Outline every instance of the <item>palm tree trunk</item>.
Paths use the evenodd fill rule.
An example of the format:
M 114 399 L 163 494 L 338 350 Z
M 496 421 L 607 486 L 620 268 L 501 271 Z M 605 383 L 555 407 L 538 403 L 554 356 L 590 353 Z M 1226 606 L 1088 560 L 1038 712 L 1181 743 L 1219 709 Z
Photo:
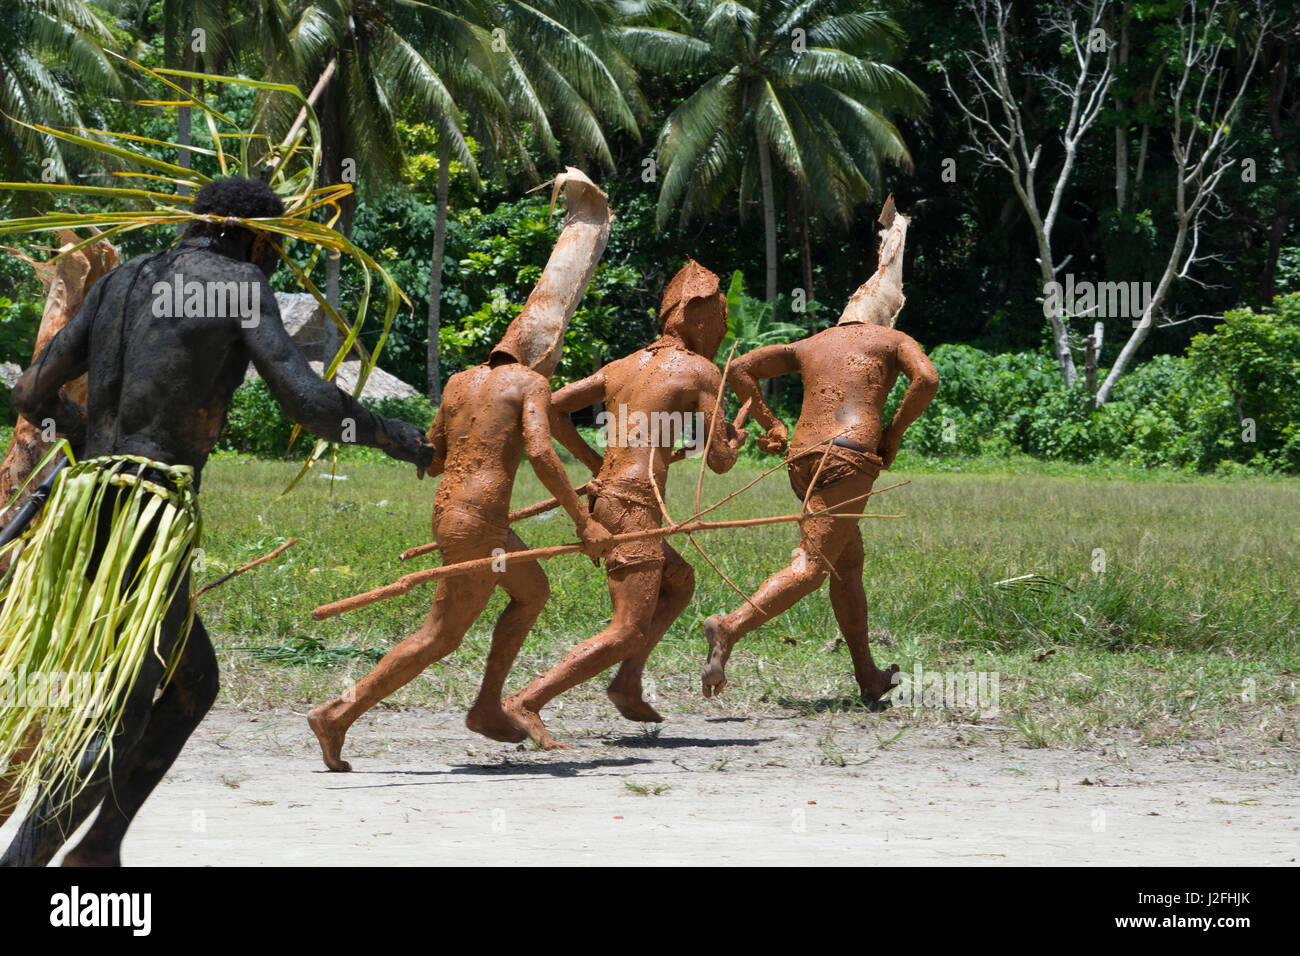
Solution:
M 436 191 L 436 216 L 431 263 L 428 307 L 427 384 L 430 400 L 435 406 L 441 404 L 439 345 L 440 319 L 440 302 L 448 204 L 449 182 L 449 168 L 451 160 L 450 139 L 444 135 L 439 141 L 439 164 Z
M 178 150 L 177 165 L 187 169 L 192 169 L 192 157 L 189 148 L 192 141 L 192 113 L 190 107 L 179 107 L 177 122 L 178 126 L 177 135 Z M 182 68 L 188 71 L 194 70 L 194 54 L 189 43 L 183 43 Z M 193 80 L 188 77 L 178 77 L 178 83 L 188 96 L 192 89 Z M 179 196 L 188 196 L 190 191 L 188 186 L 180 185 L 177 191 Z M 183 234 L 187 225 L 183 223 L 178 225 L 178 233 Z
M 765 139 L 760 132 L 758 143 L 759 149 L 760 173 L 765 236 L 766 279 L 765 293 L 767 303 L 774 303 L 777 295 L 776 217 L 770 153 Z

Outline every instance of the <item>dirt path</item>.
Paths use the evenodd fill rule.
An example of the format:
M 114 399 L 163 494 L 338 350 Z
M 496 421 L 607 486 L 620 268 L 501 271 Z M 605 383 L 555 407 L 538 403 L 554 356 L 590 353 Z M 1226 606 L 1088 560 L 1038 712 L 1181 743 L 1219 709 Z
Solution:
M 465 730 L 459 714 L 377 710 L 357 724 L 346 752 L 357 770 L 349 776 L 325 773 L 302 717 L 285 711 L 252 713 L 222 706 L 206 720 L 131 831 L 123 852 L 127 864 L 581 864 L 585 863 L 1024 864 L 1294 864 L 1300 855 L 1300 791 L 1295 750 L 1126 749 L 1123 740 L 1092 752 L 1029 749 L 999 742 L 987 729 L 911 727 L 885 747 L 864 716 L 673 717 L 655 737 L 626 722 L 603 716 L 565 716 L 552 728 L 576 744 L 569 753 L 549 754 L 486 742 Z M 13 821 L 0 834 L 7 843 Z

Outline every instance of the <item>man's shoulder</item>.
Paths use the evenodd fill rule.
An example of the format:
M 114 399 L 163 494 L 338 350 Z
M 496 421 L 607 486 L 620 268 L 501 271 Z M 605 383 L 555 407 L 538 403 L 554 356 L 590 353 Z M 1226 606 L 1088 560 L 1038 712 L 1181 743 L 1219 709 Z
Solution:
M 902 343 L 915 341 L 905 333 L 893 328 L 867 323 L 854 323 L 842 326 L 835 325 L 795 344 L 801 346 L 845 348 L 846 338 L 852 343 L 853 347 L 871 351 L 882 349 L 891 349 Z

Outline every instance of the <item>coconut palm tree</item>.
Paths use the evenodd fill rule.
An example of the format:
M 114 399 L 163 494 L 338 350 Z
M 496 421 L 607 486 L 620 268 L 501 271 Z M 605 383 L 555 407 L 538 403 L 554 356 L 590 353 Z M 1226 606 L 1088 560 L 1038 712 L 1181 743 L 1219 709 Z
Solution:
M 450 7 L 408 0 L 298 0 L 288 5 L 287 49 L 269 67 L 269 76 L 313 90 L 322 136 L 321 178 L 325 184 L 355 182 L 361 191 L 397 178 L 404 160 L 396 124 L 403 109 L 410 108 L 430 116 L 451 153 L 467 167 L 477 186 L 477 169 L 464 136 L 461 114 L 441 74 L 481 43 L 481 31 Z M 290 128 L 297 114 L 297 104 L 274 96 L 267 101 L 269 127 L 277 133 Z M 327 259 L 327 296 L 332 305 L 338 302 L 339 259 Z M 339 229 L 350 235 L 356 199 L 350 196 L 340 209 Z
M 110 31 L 83 0 L 10 0 L 4 12 L 5 27 L 0 30 L 0 140 L 0 180 L 20 180 L 29 172 L 27 165 L 31 160 L 41 173 L 47 171 L 62 182 L 67 178 L 65 155 L 57 140 L 29 127 L 33 125 L 85 126 L 75 95 L 77 90 L 120 93 L 123 85 L 114 64 L 105 51 L 117 46 Z
M 777 289 L 775 166 L 782 167 L 812 209 L 847 223 L 857 205 L 878 191 L 883 162 L 910 164 L 907 148 L 888 114 L 919 112 L 926 100 L 919 88 L 891 64 L 906 37 L 885 13 L 864 9 L 860 0 L 684 0 L 679 24 L 622 27 L 616 40 L 633 64 L 654 72 L 699 77 L 698 87 L 671 113 L 658 137 L 658 161 L 662 175 L 658 211 L 660 229 L 678 215 L 682 221 L 716 207 L 737 192 L 742 215 L 758 188 L 765 231 L 766 301 L 775 302 Z
M 593 157 L 610 170 L 614 164 L 606 135 L 607 126 L 620 126 L 639 136 L 638 122 L 648 114 L 631 65 L 607 40 L 607 30 L 619 13 L 608 0 L 533 0 L 481 0 L 458 8 L 483 31 L 484 42 L 472 50 L 473 55 L 448 65 L 444 76 L 470 121 L 470 130 L 499 169 L 501 157 L 514 156 L 521 161 L 535 181 L 541 179 L 523 141 L 523 129 L 529 128 L 537 145 L 552 162 L 560 160 L 562 146 L 573 152 L 572 163 L 585 167 L 585 157 Z M 440 399 L 439 340 L 443 253 L 445 240 L 450 160 L 449 140 L 440 137 L 435 226 L 428 307 L 428 386 L 432 402 Z
M 163 0 L 163 27 L 164 63 L 167 68 L 202 72 L 225 60 L 225 35 L 229 23 L 227 5 L 223 0 Z M 191 162 L 190 154 L 192 116 L 191 107 L 179 107 L 177 118 L 178 165 L 189 169 Z M 193 79 L 181 76 L 176 82 L 188 94 L 193 88 Z
M 477 189 L 478 170 L 465 138 L 471 130 L 493 161 L 513 153 L 536 173 L 523 141 L 525 129 L 545 155 L 558 161 L 562 143 L 613 168 L 605 127 L 615 123 L 637 133 L 637 114 L 645 108 L 632 92 L 631 69 L 606 42 L 603 27 L 610 10 L 587 0 L 287 0 L 290 23 L 286 33 L 289 53 L 275 57 L 270 74 L 308 89 L 327 78 L 314 106 L 323 126 L 323 176 L 328 184 L 353 171 L 361 186 L 396 179 L 403 159 L 395 122 L 404 110 L 430 117 L 439 132 L 439 167 L 429 301 L 428 387 L 433 400 L 438 400 L 438 347 L 442 266 L 451 160 L 461 161 Z M 274 129 L 288 129 L 292 104 L 272 100 Z M 337 303 L 337 263 L 327 263 L 327 293 Z M 339 227 L 350 231 L 353 206 L 343 209 Z M 607 67 L 602 54 L 616 61 Z M 258 0 L 264 7 L 278 0 Z

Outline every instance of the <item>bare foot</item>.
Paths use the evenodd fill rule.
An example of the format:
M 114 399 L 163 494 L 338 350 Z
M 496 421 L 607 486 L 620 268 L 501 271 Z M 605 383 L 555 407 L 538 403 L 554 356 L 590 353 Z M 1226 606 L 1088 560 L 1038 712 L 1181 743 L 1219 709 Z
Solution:
M 527 734 L 542 750 L 556 750 L 569 749 L 570 745 L 551 737 L 544 724 L 537 713 L 526 708 L 517 697 L 513 696 L 503 702 L 503 708 L 513 723 L 526 730 Z
M 99 851 L 89 847 L 83 842 L 76 847 L 67 854 L 61 864 L 62 867 L 121 867 L 120 851 Z
M 320 745 L 324 761 L 328 769 L 334 772 L 350 772 L 352 768 L 349 762 L 342 760 L 340 755 L 346 731 L 336 729 L 325 715 L 324 711 L 328 705 L 323 705 L 310 711 L 308 715 L 308 722 Z
M 702 671 L 702 691 L 705 698 L 718 697 L 728 684 L 725 674 L 725 665 L 729 657 L 730 647 L 721 632 L 722 617 L 718 615 L 707 617 L 703 624 L 706 639 L 708 646 L 708 655 Z
M 654 707 L 644 700 L 640 693 L 628 693 L 610 686 L 606 693 L 609 698 L 624 717 L 630 720 L 642 722 L 662 722 L 663 718 Z
M 878 669 L 867 680 L 859 682 L 862 699 L 869 709 L 883 709 L 888 704 L 884 699 L 887 694 L 902 681 L 898 664 L 894 664 L 885 670 Z
M 511 743 L 523 742 L 528 737 L 527 733 L 513 722 L 498 702 L 476 703 L 466 716 L 465 723 L 468 729 L 496 741 Z

